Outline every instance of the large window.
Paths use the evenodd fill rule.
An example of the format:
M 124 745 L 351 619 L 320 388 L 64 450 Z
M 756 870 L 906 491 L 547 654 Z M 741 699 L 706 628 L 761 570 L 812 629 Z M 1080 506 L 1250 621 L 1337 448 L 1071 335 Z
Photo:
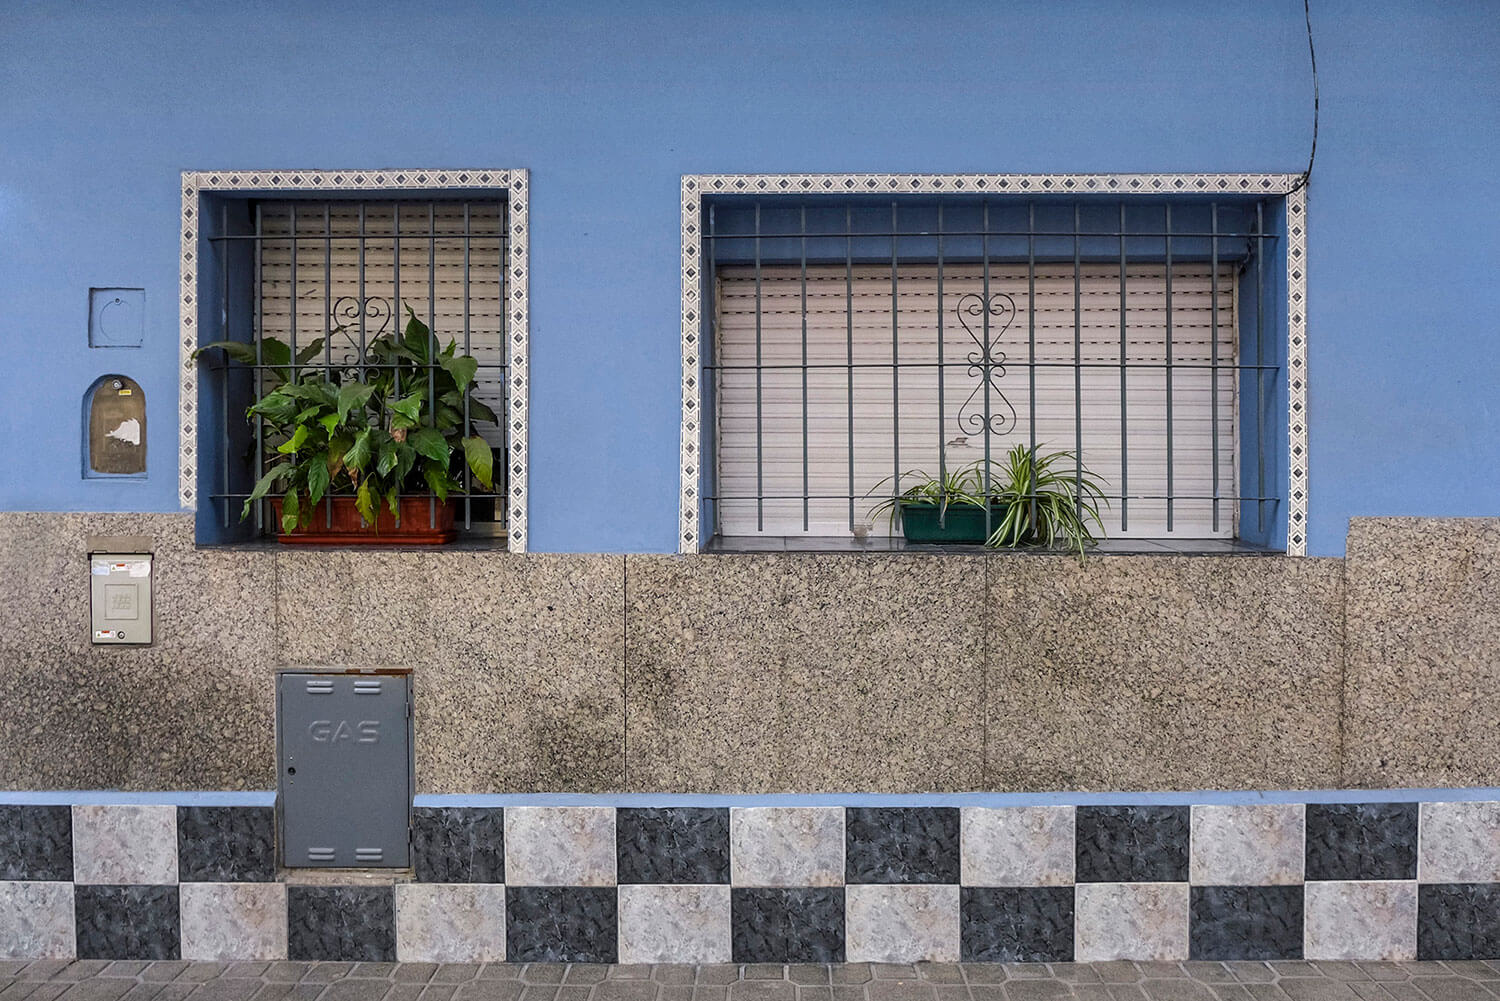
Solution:
M 692 373 L 685 368 L 684 547 L 761 549 L 780 541 L 792 548 L 839 538 L 880 545 L 898 531 L 877 507 L 917 478 L 972 466 L 995 469 L 1014 446 L 1068 454 L 1064 464 L 1097 476 L 1104 484 L 1103 528 L 1136 551 L 1161 547 L 1287 546 L 1287 237 L 1284 196 L 1255 190 L 1110 196 L 906 193 L 871 196 L 814 186 L 812 194 L 749 194 L 704 184 L 697 231 L 699 269 L 685 252 L 684 289 L 699 285 L 702 309 L 685 301 L 684 336 L 696 331 Z
M 413 316 L 431 330 L 440 348 L 453 341 L 455 351 L 476 361 L 473 387 L 445 401 L 493 451 L 493 485 L 487 490 L 464 469 L 449 497 L 457 502 L 457 525 L 463 532 L 506 539 L 511 549 L 524 550 L 526 341 L 524 204 L 514 213 L 516 172 L 459 174 L 451 180 L 473 183 L 483 178 L 500 190 L 431 189 L 436 176 L 415 172 L 392 175 L 423 190 L 345 191 L 319 197 L 304 189 L 339 179 L 312 173 L 297 190 L 205 192 L 194 213 L 203 254 L 194 256 L 198 306 L 189 343 L 240 342 L 244 351 L 208 354 L 194 386 L 198 415 L 196 443 L 185 443 L 184 462 L 195 462 L 200 539 L 216 542 L 272 534 L 276 525 L 269 498 L 252 506 L 251 517 L 241 522 L 241 509 L 259 475 L 279 458 L 262 420 L 245 418 L 246 407 L 286 374 L 267 353 L 277 341 L 298 358 L 299 371 L 316 370 L 337 385 L 367 379 L 380 353 L 371 346 L 398 335 Z M 391 398 L 416 393 L 440 373 L 436 358 L 425 366 L 401 366 L 410 385 L 394 387 Z M 386 175 L 351 175 L 350 179 L 379 181 Z M 402 487 L 402 496 L 427 495 Z

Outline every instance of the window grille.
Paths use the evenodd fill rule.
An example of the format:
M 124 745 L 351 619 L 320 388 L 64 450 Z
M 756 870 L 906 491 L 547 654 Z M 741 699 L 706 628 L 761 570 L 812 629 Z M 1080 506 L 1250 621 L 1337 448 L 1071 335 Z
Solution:
M 900 532 L 871 510 L 912 482 L 912 469 L 939 476 L 975 461 L 999 461 L 1012 445 L 1075 453 L 1068 465 L 1094 473 L 1107 484 L 1104 529 L 1111 538 L 1228 539 L 1263 536 L 1278 507 L 1274 419 L 1281 364 L 1268 305 L 1269 260 L 1279 253 L 1271 202 L 1249 199 L 1155 202 L 961 199 L 803 204 L 770 198 L 709 201 L 705 207 L 704 258 L 713 281 L 710 335 L 702 369 L 713 433 L 706 440 L 705 523 L 720 539 L 753 536 L 841 536 Z
M 357 375 L 366 345 L 377 336 L 404 328 L 408 310 L 428 326 L 442 346 L 450 340 L 478 362 L 475 388 L 464 397 L 483 403 L 500 417 L 499 423 L 475 425 L 495 452 L 493 492 L 484 491 L 464 468 L 462 491 L 452 491 L 465 529 L 504 535 L 508 486 L 506 303 L 507 218 L 504 200 L 226 200 L 220 207 L 219 233 L 208 239 L 219 246 L 220 335 L 204 340 L 239 340 L 254 344 L 273 337 L 291 346 L 293 355 L 319 337 L 323 349 L 299 368 Z M 245 427 L 244 406 L 262 394 L 269 365 L 217 361 L 213 377 L 220 381 L 225 454 L 220 489 L 212 495 L 227 529 L 237 520 L 249 487 L 275 457 L 258 419 Z M 257 534 L 275 529 L 264 502 L 252 516 Z M 430 517 L 435 523 L 437 498 L 430 493 L 407 494 L 429 498 Z M 248 457 L 241 470 L 235 456 Z

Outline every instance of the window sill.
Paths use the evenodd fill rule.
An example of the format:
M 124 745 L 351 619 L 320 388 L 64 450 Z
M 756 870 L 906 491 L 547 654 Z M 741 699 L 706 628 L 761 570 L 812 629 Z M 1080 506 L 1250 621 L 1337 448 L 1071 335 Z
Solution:
M 764 553 L 771 552 L 804 553 L 822 552 L 833 553 L 885 553 L 900 552 L 923 553 L 947 553 L 969 555 L 990 553 L 1009 556 L 1070 555 L 1070 550 L 1046 549 L 994 550 L 978 545 L 909 544 L 903 538 L 883 537 L 860 540 L 850 537 L 829 537 L 715 536 L 704 550 L 709 553 Z M 1283 556 L 1285 552 L 1234 540 L 1139 539 L 1110 539 L 1086 550 L 1088 556 L 1139 555 L 1221 556 Z

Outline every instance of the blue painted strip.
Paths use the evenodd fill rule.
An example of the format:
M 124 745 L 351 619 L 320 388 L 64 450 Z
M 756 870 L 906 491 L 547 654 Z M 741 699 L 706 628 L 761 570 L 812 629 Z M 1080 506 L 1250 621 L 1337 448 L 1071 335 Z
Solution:
M 906 806 L 1006 807 L 1048 805 L 1225 805 L 1271 803 L 1449 802 L 1500 801 L 1500 787 L 1435 789 L 1343 789 L 1239 791 L 973 793 L 875 794 L 864 793 L 772 794 L 683 794 L 621 793 L 599 794 L 545 793 L 487 794 L 428 794 L 415 797 L 415 806 L 463 806 L 486 807 L 533 806 L 657 807 L 666 806 L 723 807 L 790 806 L 835 807 Z M 0 791 L 0 805 L 162 805 L 185 806 L 273 806 L 277 795 L 274 790 L 134 792 L 111 790 Z
M 721 794 L 578 794 L 552 793 L 452 795 L 448 794 L 420 795 L 415 798 L 416 806 L 603 806 L 628 807 L 679 806 L 716 807 L 788 806 L 915 806 L 1002 807 L 1051 805 L 1229 805 L 1261 803 L 1324 803 L 1500 801 L 1500 787 L 1443 789 L 1234 791 L 981 793 L 870 794 L 856 793 L 731 795 Z

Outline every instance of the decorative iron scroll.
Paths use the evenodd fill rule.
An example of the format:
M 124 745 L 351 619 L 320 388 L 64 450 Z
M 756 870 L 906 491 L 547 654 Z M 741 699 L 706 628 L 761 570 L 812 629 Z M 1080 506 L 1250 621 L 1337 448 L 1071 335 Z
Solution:
M 366 336 L 372 338 L 385 332 L 390 325 L 393 314 L 393 307 L 390 299 L 371 295 L 361 302 L 357 296 L 342 296 L 334 302 L 330 316 L 330 327 L 334 329 L 357 327 L 363 316 Z M 371 326 L 378 321 L 379 325 L 372 330 Z
M 966 434 L 988 433 L 1002 435 L 1014 430 L 1017 420 L 1015 408 L 1001 390 L 998 381 L 1006 375 L 1006 352 L 998 349 L 998 342 L 1015 320 L 1016 306 L 1012 296 L 998 291 L 987 298 L 977 293 L 967 293 L 960 298 L 955 310 L 958 320 L 978 349 L 969 353 L 967 375 L 980 380 L 960 409 L 957 420 L 960 429 Z M 998 409 L 990 399 L 976 408 L 976 402 L 984 393 L 987 386 L 999 400 Z M 977 320 L 981 329 L 977 334 L 970 324 L 970 320 Z

